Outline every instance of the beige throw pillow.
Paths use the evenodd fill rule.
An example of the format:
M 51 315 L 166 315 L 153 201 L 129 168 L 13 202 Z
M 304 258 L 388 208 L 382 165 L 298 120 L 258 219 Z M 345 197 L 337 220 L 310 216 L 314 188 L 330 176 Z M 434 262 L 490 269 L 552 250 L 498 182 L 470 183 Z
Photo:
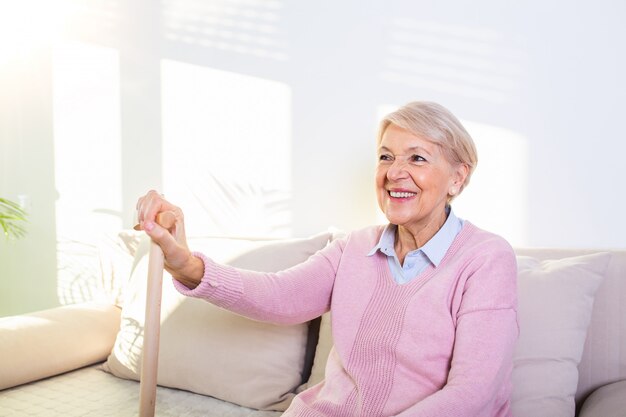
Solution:
M 214 306 L 202 300 L 182 296 L 173 287 L 170 276 L 166 273 L 164 277 L 162 304 L 158 381 L 159 385 L 187 390 L 211 396 L 251 408 L 274 410 L 285 410 L 294 395 L 294 391 L 301 383 L 306 348 L 308 324 L 282 326 L 252 321 Z M 241 268 L 268 272 L 279 271 L 302 262 L 327 244 L 330 234 L 321 234 L 311 238 L 276 241 L 258 241 L 210 238 L 190 240 L 190 247 L 205 254 L 215 260 Z M 147 265 L 146 247 L 137 250 L 137 263 L 125 295 L 125 304 L 122 311 L 122 324 L 113 349 L 104 368 L 119 377 L 137 380 L 140 373 Z
M 537 417 L 574 417 L 575 405 L 574 399 L 578 381 L 578 365 L 580 361 L 591 315 L 595 292 L 601 283 L 610 259 L 608 252 L 554 260 L 539 261 L 529 257 L 518 256 L 519 286 L 519 312 L 520 334 L 514 357 L 512 409 L 514 417 L 532 416 Z

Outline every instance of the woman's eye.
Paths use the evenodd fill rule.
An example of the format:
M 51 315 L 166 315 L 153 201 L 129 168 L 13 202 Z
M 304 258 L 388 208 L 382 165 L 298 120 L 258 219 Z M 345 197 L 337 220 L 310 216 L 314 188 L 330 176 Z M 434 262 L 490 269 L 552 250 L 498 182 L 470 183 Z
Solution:
M 379 156 L 379 161 L 391 161 L 392 159 L 391 155 L 383 154 Z
M 412 155 L 411 160 L 411 161 L 416 162 L 424 162 L 427 160 L 419 155 Z

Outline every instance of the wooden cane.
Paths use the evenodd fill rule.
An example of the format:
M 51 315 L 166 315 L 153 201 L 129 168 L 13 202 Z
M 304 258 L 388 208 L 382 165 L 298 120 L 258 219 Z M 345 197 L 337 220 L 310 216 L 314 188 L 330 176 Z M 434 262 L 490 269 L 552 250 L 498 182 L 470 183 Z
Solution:
M 164 255 L 159 245 L 151 240 L 149 254 L 146 301 L 142 359 L 140 381 L 140 394 L 139 417 L 153 417 L 155 413 L 159 346 L 162 285 L 164 262 Z M 157 215 L 156 223 L 169 230 L 175 223 L 175 215 L 171 212 L 164 212 Z

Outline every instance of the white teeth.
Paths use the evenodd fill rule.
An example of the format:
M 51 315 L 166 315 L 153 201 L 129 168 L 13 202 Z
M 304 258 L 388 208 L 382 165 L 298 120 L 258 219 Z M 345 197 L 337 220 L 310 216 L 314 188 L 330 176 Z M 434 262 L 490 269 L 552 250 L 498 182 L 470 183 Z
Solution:
M 416 195 L 416 193 L 406 192 L 400 192 L 390 191 L 390 193 L 391 197 L 398 198 L 406 198 L 411 197 Z

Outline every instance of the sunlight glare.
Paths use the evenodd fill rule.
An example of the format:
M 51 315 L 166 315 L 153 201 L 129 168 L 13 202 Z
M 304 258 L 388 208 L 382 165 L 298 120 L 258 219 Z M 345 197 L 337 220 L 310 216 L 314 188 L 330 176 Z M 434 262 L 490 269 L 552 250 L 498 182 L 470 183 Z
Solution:
M 91 299 L 98 292 L 97 281 L 99 266 L 93 264 L 93 254 L 97 254 L 96 241 L 105 234 L 119 231 L 122 227 L 121 111 L 120 107 L 119 54 L 115 49 L 78 42 L 62 42 L 53 49 L 53 79 L 55 186 L 59 195 L 56 204 L 56 230 L 57 240 L 58 290 L 59 300 L 63 303 L 81 302 Z
M 66 21 L 75 13 L 75 5 L 68 0 L 0 0 L 0 67 L 8 62 L 15 60 L 42 46 L 53 44 L 61 35 Z
M 480 227 L 503 236 L 514 246 L 523 246 L 528 244 L 528 183 L 529 179 L 528 142 L 526 137 L 517 132 L 504 128 L 481 123 L 462 120 L 463 124 L 474 140 L 478 151 L 478 165 L 467 188 L 453 203 L 457 215 L 470 221 Z
M 287 237 L 291 232 L 291 90 L 285 83 L 168 60 L 162 60 L 163 150 L 163 178 L 165 194 L 185 209 L 187 229 L 195 234 L 201 233 L 222 234 L 232 236 L 258 236 Z

